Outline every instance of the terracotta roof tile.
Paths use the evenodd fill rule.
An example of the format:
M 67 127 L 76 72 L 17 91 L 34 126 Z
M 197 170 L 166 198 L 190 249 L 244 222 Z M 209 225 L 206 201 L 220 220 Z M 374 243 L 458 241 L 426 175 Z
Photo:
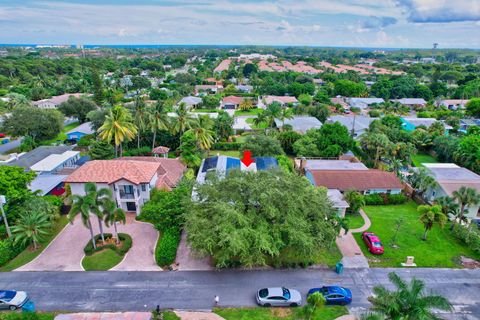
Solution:
M 403 189 L 402 183 L 394 173 L 378 170 L 309 170 L 313 177 L 316 186 L 323 186 L 329 189 L 337 189 L 341 191 L 345 191 L 351 189 L 362 191 L 373 189 Z

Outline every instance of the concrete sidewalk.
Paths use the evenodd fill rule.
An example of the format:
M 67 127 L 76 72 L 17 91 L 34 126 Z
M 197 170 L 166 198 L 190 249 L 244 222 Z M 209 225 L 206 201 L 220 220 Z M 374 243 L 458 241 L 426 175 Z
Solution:
M 124 313 L 83 313 L 63 314 L 57 315 L 54 320 L 152 320 L 152 312 L 126 312 Z

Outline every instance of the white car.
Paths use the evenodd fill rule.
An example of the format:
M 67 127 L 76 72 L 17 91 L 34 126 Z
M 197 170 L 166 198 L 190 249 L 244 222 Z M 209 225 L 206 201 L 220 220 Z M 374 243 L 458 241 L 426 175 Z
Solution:
M 290 289 L 283 287 L 275 287 L 273 288 L 264 288 L 257 291 L 256 298 L 257 303 L 261 306 L 269 307 L 272 306 L 287 306 L 294 307 L 302 305 L 302 298 L 300 293 L 296 290 Z
M 5 309 L 13 311 L 17 309 L 22 307 L 29 299 L 29 298 L 26 292 L 22 291 L 4 290 L 0 290 L 0 310 Z

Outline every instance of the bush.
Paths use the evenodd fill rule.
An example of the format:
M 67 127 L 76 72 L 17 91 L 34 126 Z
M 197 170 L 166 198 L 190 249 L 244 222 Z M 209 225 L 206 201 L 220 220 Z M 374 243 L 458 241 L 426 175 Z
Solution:
M 84 249 L 85 255 L 89 256 L 96 252 L 101 251 L 105 249 L 110 249 L 114 251 L 118 254 L 123 256 L 128 252 L 132 245 L 132 239 L 130 235 L 123 233 L 119 233 L 118 236 L 122 242 L 122 246 L 118 247 L 113 244 L 107 244 L 103 246 L 94 249 L 90 239 Z M 112 238 L 112 234 L 108 233 L 104 233 L 105 240 L 106 239 Z M 101 238 L 101 234 L 94 237 L 96 243 Z
M 406 195 L 402 194 L 388 194 L 382 193 L 380 194 L 372 194 L 364 196 L 366 205 L 394 205 L 406 203 L 408 201 L 408 197 Z
M 138 148 L 136 148 L 127 150 L 123 152 L 123 156 L 147 156 L 151 155 L 152 150 L 150 147 L 146 146 Z
M 454 236 L 456 237 L 463 242 L 474 251 L 478 254 L 480 253 L 480 233 L 476 226 L 474 224 L 469 226 L 456 225 L 453 231 Z
M 381 112 L 377 110 L 370 110 L 368 113 L 370 117 L 379 117 L 381 116 Z
M 20 253 L 23 251 L 24 247 L 22 246 L 16 246 L 14 245 L 12 240 L 10 239 L 0 240 L 0 266 L 2 266 L 14 258 Z
M 277 160 L 280 168 L 286 172 L 293 172 L 294 170 L 294 168 L 293 163 L 291 159 L 284 155 L 281 155 L 276 157 Z
M 241 143 L 231 142 L 216 142 L 218 143 L 214 143 L 212 147 L 212 150 L 221 150 L 225 151 L 232 150 L 239 150 L 242 144 Z
M 175 228 L 169 228 L 163 232 L 163 234 L 155 251 L 156 262 L 160 266 L 164 266 L 171 265 L 175 261 L 177 249 L 180 241 L 180 233 L 179 229 Z
M 85 135 L 81 137 L 77 143 L 78 146 L 81 147 L 87 147 L 91 145 L 94 140 L 92 139 L 94 138 L 93 135 Z

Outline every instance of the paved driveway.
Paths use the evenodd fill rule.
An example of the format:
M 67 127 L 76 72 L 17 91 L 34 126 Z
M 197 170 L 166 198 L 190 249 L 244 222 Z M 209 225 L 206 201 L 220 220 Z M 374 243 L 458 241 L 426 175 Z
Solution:
M 88 229 L 84 227 L 79 217 L 77 217 L 73 224 L 69 224 L 65 228 L 37 258 L 31 262 L 15 270 L 16 271 L 83 271 L 81 264 L 84 254 L 83 249 L 90 238 Z M 132 237 L 133 243 L 132 247 L 126 255 L 123 261 L 114 268 L 114 270 L 129 271 L 162 271 L 156 264 L 154 258 L 154 251 L 156 243 L 158 237 L 158 233 L 151 224 L 140 222 L 136 222 L 134 214 L 127 214 L 127 221 L 126 225 L 118 224 L 118 231 L 129 234 Z M 98 225 L 97 221 L 93 216 L 91 220 L 94 227 L 94 232 L 98 235 Z M 105 232 L 113 233 L 113 227 L 111 228 L 105 228 Z
M 250 118 L 254 118 L 257 116 L 238 116 L 234 118 L 234 123 L 232 127 L 235 130 L 248 130 L 246 131 L 252 130 L 251 126 L 245 121 Z

